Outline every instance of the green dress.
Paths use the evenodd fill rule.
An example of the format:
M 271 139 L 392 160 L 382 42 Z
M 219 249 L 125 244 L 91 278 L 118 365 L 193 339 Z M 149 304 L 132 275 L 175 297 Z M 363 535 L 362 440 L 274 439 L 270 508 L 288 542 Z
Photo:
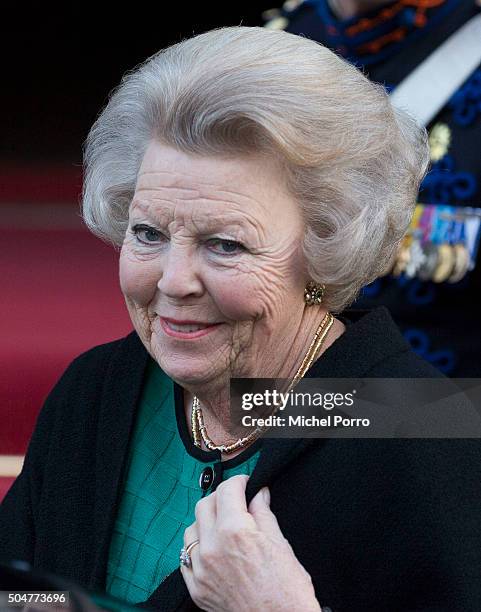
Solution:
M 126 474 L 110 545 L 107 569 L 106 592 L 131 604 L 145 601 L 166 577 L 179 566 L 179 552 L 183 545 L 184 529 L 195 521 L 194 508 L 199 499 L 212 491 L 212 487 L 202 490 L 199 478 L 206 468 L 216 484 L 238 474 L 251 474 L 257 461 L 262 441 L 258 441 L 239 455 L 227 461 L 220 461 L 220 451 L 204 451 L 194 446 L 189 434 L 184 413 L 182 389 L 163 372 L 152 358 L 149 363 L 130 444 Z

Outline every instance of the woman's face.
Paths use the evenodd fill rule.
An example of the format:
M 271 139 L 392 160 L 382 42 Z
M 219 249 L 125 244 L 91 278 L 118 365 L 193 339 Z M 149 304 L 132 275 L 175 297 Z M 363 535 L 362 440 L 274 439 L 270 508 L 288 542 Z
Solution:
M 305 266 L 300 247 L 304 226 L 298 206 L 285 189 L 280 172 L 271 160 L 256 155 L 234 158 L 192 156 L 152 141 L 143 159 L 129 213 L 129 222 L 120 257 L 120 283 L 133 324 L 147 350 L 165 372 L 179 383 L 203 384 L 235 377 L 263 375 L 288 356 L 293 334 L 300 323 L 304 306 L 303 295 L 306 279 Z

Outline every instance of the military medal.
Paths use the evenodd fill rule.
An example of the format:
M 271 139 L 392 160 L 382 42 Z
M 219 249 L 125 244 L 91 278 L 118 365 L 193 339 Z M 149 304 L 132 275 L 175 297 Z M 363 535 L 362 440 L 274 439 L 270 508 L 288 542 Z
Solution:
M 432 276 L 432 280 L 437 283 L 446 281 L 450 276 L 454 269 L 455 261 L 455 255 L 451 246 L 447 243 L 444 243 L 438 246 L 438 261 Z
M 432 241 L 438 246 L 438 262 L 432 276 L 432 280 L 437 283 L 441 283 L 448 279 L 452 272 L 454 267 L 455 259 L 454 251 L 449 243 L 452 237 L 451 227 L 453 226 L 453 222 L 452 207 L 444 206 L 436 206 L 436 213 L 433 225 Z
M 465 275 L 468 270 L 470 260 L 469 253 L 466 247 L 462 244 L 455 244 L 453 248 L 455 256 L 455 260 L 453 270 L 448 280 L 449 283 L 456 283 L 460 281 Z
M 476 261 L 481 235 L 481 209 L 467 208 L 469 209 L 464 209 L 467 215 L 464 222 L 466 239 L 466 244 L 470 257 L 470 261 L 468 271 L 472 271 L 476 265 Z
M 435 211 L 433 206 L 425 205 L 423 213 L 419 221 L 419 226 L 423 234 L 421 245 L 422 251 L 423 262 L 419 267 L 417 271 L 417 276 L 422 280 L 430 280 L 438 262 L 437 246 L 431 241 L 432 218 Z
M 429 139 L 430 157 L 433 162 L 437 162 L 445 156 L 451 143 L 451 130 L 447 124 L 439 122 L 432 127 L 429 133 Z
M 411 245 L 410 252 L 410 257 L 408 262 L 405 268 L 405 273 L 408 278 L 413 278 L 416 276 L 417 272 L 422 265 L 426 262 L 426 255 L 425 255 L 419 239 L 414 239 Z
M 410 247 L 410 255 L 409 260 L 405 268 L 405 273 L 408 278 L 414 278 L 422 264 L 424 264 L 426 260 L 421 244 L 423 232 L 419 225 L 420 220 L 424 212 L 424 206 L 417 204 L 410 226 L 410 231 L 413 238 Z
M 418 278 L 424 281 L 428 281 L 432 279 L 435 270 L 438 264 L 438 246 L 431 242 L 427 242 L 422 247 L 425 260 L 418 270 Z

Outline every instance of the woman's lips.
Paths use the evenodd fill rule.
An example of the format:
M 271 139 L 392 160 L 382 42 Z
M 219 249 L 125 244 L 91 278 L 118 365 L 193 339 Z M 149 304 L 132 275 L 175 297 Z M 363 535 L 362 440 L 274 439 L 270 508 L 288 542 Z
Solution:
M 166 334 L 171 337 L 183 339 L 195 339 L 206 335 L 210 333 L 222 323 L 210 324 L 209 325 L 203 324 L 191 323 L 185 324 L 173 323 L 161 317 L 159 317 L 161 327 Z M 194 331 L 186 331 L 192 327 L 198 327 L 201 328 Z M 174 325 L 176 329 L 172 329 Z

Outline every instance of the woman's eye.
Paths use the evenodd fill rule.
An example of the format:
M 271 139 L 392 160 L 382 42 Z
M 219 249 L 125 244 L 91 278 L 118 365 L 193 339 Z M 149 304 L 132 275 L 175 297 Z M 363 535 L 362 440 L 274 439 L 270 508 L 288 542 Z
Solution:
M 131 229 L 136 236 L 139 242 L 146 244 L 150 243 L 150 244 L 158 242 L 163 236 L 160 232 L 148 226 L 140 225 L 136 225 Z
M 213 251 L 220 254 L 229 255 L 237 254 L 241 252 L 245 249 L 242 244 L 235 241 L 220 239 L 213 239 L 208 241 L 209 246 L 214 246 Z

